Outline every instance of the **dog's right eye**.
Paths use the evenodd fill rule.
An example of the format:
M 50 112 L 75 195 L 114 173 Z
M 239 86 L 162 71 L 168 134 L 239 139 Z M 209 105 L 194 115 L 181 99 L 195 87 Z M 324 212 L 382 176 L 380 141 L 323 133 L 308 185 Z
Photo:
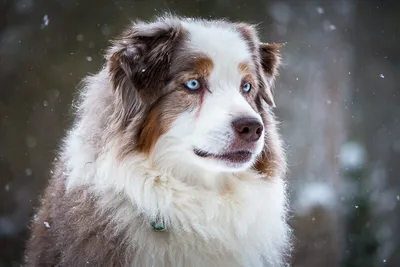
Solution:
M 200 83 L 199 81 L 195 79 L 190 79 L 192 80 L 189 80 L 185 82 L 185 86 L 190 90 L 196 90 L 200 88 Z

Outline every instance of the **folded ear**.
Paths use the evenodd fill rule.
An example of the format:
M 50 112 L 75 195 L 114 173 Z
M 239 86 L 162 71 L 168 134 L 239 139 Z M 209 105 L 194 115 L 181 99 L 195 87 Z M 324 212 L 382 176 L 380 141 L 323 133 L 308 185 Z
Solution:
M 152 23 L 137 23 L 127 30 L 117 39 L 113 41 L 113 45 L 109 51 L 108 56 L 110 67 L 110 72 L 116 89 L 122 76 L 127 76 L 138 89 L 153 87 L 159 80 L 164 78 L 167 73 L 165 68 L 170 62 L 173 50 L 176 46 L 176 43 L 181 35 L 182 29 L 179 21 L 171 20 L 162 20 Z M 158 81 L 153 79 L 149 79 L 149 77 L 158 77 Z
M 123 116 L 126 121 L 140 110 L 143 98 L 149 98 L 149 101 L 155 95 L 157 90 L 161 89 L 167 77 L 173 51 L 177 47 L 177 43 L 182 39 L 182 28 L 180 22 L 177 20 L 167 18 L 151 23 L 146 23 L 142 22 L 136 23 L 124 32 L 121 36 L 114 40 L 106 56 L 111 81 L 115 92 L 119 94 L 120 99 L 123 103 L 124 112 Z
M 280 53 L 279 48 L 283 46 L 282 44 L 275 44 L 259 43 L 259 50 L 262 69 L 265 77 L 262 77 L 266 80 L 262 81 L 268 88 L 261 93 L 261 95 L 266 102 L 273 107 L 275 107 L 275 103 L 273 97 L 273 88 L 275 79 L 278 73 L 278 70 L 281 64 L 281 57 Z

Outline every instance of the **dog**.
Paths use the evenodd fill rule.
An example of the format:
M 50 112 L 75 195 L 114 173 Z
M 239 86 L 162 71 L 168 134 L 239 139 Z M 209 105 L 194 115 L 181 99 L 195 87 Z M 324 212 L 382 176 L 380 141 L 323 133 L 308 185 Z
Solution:
M 242 266 L 285 266 L 290 249 L 291 230 L 287 223 L 286 159 L 274 112 L 273 85 L 281 64 L 280 45 L 263 43 L 259 39 L 256 27 L 248 23 L 219 20 L 195 19 L 166 14 L 149 21 L 136 21 L 111 43 L 105 54 L 105 63 L 100 71 L 83 79 L 78 101 L 73 105 L 76 119 L 63 141 L 52 171 L 52 177 L 41 200 L 40 206 L 31 223 L 31 233 L 25 253 L 25 266 L 135 266 L 139 267 Z

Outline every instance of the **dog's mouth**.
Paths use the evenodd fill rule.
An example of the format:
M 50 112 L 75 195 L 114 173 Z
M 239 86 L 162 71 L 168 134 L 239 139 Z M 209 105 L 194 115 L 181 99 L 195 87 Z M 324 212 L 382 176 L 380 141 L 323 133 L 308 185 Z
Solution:
M 244 163 L 250 161 L 252 157 L 252 152 L 251 152 L 247 150 L 236 150 L 221 154 L 214 154 L 198 149 L 194 149 L 194 153 L 198 156 L 204 158 L 211 158 L 219 160 L 227 161 L 233 163 Z

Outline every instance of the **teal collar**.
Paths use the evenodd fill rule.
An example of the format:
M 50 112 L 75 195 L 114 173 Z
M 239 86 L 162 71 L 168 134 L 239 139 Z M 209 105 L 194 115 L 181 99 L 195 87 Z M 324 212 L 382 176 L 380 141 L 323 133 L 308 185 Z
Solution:
M 160 217 L 158 214 L 155 220 L 151 222 L 151 227 L 152 225 L 153 230 L 158 231 L 164 231 L 166 228 L 165 223 L 163 219 L 160 219 Z

